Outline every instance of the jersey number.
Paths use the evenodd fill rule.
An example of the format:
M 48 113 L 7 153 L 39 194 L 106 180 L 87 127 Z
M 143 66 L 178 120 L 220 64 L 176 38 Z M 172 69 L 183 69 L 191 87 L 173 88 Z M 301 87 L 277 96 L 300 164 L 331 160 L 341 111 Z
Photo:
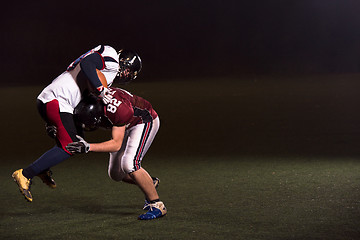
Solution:
M 121 101 L 114 98 L 113 98 L 107 106 L 107 111 L 112 112 L 110 113 L 115 113 L 122 102 Z

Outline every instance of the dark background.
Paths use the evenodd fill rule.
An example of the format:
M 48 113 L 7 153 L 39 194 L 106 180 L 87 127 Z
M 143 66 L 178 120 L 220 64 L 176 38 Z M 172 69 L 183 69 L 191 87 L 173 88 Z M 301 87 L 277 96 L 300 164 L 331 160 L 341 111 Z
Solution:
M 360 140 L 359 83 L 360 2 L 356 0 L 320 0 L 196 1 L 62 1 L 58 3 L 44 1 L 22 2 L 5 2 L 1 16 L 1 46 L 2 86 L 27 86 L 28 88 L 3 89 L 1 107 L 11 113 L 0 126 L 11 126 L 4 149 L 10 153 L 19 145 L 34 149 L 28 139 L 40 139 L 53 144 L 44 134 L 43 123 L 36 110 L 35 100 L 41 89 L 66 69 L 69 63 L 85 52 L 99 44 L 109 44 L 118 50 L 122 48 L 135 49 L 143 59 L 143 69 L 138 79 L 125 88 L 149 100 L 161 116 L 162 126 L 152 150 L 168 156 L 185 154 L 218 155 L 325 156 L 360 156 L 359 144 Z M 26 137 L 19 139 L 16 133 L 25 115 L 29 126 L 36 126 L 24 133 Z M 41 149 L 36 147 L 40 154 L 50 148 L 46 145 Z M 97 135 L 91 141 L 99 140 Z
M 117 49 L 128 48 L 136 50 L 143 59 L 143 70 L 140 81 L 163 80 L 182 78 L 233 77 L 246 75 L 293 74 L 322 74 L 357 73 L 359 69 L 360 16 L 358 12 L 360 2 L 356 0 L 311 0 L 295 1 L 291 0 L 223 1 L 218 0 L 204 1 L 193 0 L 177 1 L 145 1 L 63 1 L 59 2 L 47 1 L 7 1 L 2 5 L 1 24 L 1 45 L 2 85 L 27 84 L 36 84 L 45 85 L 62 72 L 70 62 L 86 51 L 100 44 L 108 44 Z

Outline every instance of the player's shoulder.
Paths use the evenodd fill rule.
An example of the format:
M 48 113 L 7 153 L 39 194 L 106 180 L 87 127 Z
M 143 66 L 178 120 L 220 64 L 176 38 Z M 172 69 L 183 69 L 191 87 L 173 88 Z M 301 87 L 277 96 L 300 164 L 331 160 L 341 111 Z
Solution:
M 119 111 L 122 117 L 121 118 L 124 122 L 128 123 L 132 118 L 134 114 L 134 110 L 131 103 L 129 101 L 125 100 L 120 105 L 120 111 Z
M 120 95 L 126 96 L 127 98 L 129 97 L 133 97 L 134 95 L 128 91 L 124 89 L 116 87 L 109 87 L 109 89 L 116 92 Z
M 113 121 L 115 125 L 124 125 L 128 124 L 131 120 L 134 114 L 134 110 L 131 102 L 128 98 L 124 97 L 123 93 L 118 89 L 112 89 L 113 93 L 113 100 L 110 101 L 112 102 L 108 104 L 106 113 L 111 116 L 109 117 L 114 119 Z
M 91 50 L 90 51 L 99 53 L 101 55 L 104 57 L 110 57 L 117 61 L 118 57 L 118 51 L 117 53 L 116 49 L 109 45 L 99 45 L 97 46 Z
M 127 107 L 132 109 L 132 105 L 131 100 L 132 96 L 131 93 L 130 93 L 125 90 L 120 88 L 110 87 L 108 88 L 113 96 L 114 97 L 123 103 L 125 103 L 124 105 Z
M 106 45 L 101 45 L 100 49 L 101 51 L 101 55 L 105 57 L 110 57 L 117 61 L 118 57 L 118 53 L 117 52 L 112 46 Z

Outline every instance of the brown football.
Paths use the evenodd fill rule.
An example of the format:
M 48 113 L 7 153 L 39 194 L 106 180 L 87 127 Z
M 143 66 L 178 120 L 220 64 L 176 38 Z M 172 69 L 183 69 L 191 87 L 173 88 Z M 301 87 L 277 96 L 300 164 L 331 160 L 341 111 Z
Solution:
M 103 86 L 106 88 L 108 87 L 107 84 L 107 83 L 106 79 L 104 75 L 100 70 L 96 69 L 97 74 Z

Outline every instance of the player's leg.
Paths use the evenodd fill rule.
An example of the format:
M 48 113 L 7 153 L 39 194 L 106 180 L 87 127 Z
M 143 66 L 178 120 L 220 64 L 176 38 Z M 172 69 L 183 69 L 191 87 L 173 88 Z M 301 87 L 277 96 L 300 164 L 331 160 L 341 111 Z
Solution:
M 76 135 L 82 135 L 82 132 L 79 133 L 79 129 L 75 125 L 72 114 L 64 112 L 59 112 L 59 104 L 56 99 L 48 103 L 43 104 L 39 100 L 38 105 L 45 107 L 46 115 L 46 121 L 57 127 L 57 134 L 56 138 L 57 146 L 54 147 L 41 156 L 41 157 L 31 164 L 28 168 L 24 169 L 24 176 L 30 178 L 34 177 L 43 172 L 60 163 L 68 158 L 72 155 L 65 148 L 68 144 L 74 141 L 77 141 Z
M 66 113 L 59 113 L 59 107 L 58 102 L 55 100 L 46 104 L 46 115 L 50 123 L 57 127 L 57 145 L 46 152 L 39 158 L 28 166 L 24 170 L 20 169 L 14 172 L 12 176 L 13 176 L 14 180 L 18 185 L 22 194 L 23 194 L 28 201 L 32 201 L 32 196 L 30 190 L 31 180 L 36 176 L 48 170 L 53 166 L 57 165 L 71 156 L 71 155 L 65 148 L 66 145 L 76 139 L 76 134 L 82 135 L 82 133 L 78 133 L 78 129 L 77 129 L 73 120 L 72 114 Z
M 167 211 L 162 201 L 160 201 L 159 196 L 156 190 L 153 179 L 144 168 L 141 167 L 141 163 L 144 156 L 148 150 L 154 139 L 156 135 L 159 128 L 160 124 L 159 118 L 155 118 L 152 122 L 141 124 L 135 126 L 129 130 L 129 138 L 127 142 L 125 151 L 122 157 L 122 168 L 124 172 L 128 173 L 145 195 L 146 200 L 149 204 L 145 207 L 150 210 L 144 214 L 139 216 L 139 219 L 143 220 L 147 220 L 157 218 L 165 215 Z
M 148 173 L 144 168 L 141 168 L 129 174 L 131 178 L 139 187 L 145 195 L 147 200 L 150 202 L 159 199 L 159 196 L 153 183 L 153 181 L 151 177 Z
M 41 101 L 39 100 L 38 99 L 37 104 L 38 111 L 40 115 L 46 123 L 46 129 L 47 133 L 51 138 L 56 139 L 57 133 L 57 127 L 53 125 L 52 121 L 50 121 L 48 116 L 47 115 L 47 106 L 51 105 L 51 103 L 49 104 L 45 104 Z M 52 172 L 50 169 L 46 169 L 37 175 L 43 182 L 51 188 L 56 188 L 56 183 L 54 179 L 52 177 Z
M 111 179 L 115 181 L 123 181 L 131 183 L 134 183 L 131 178 L 129 179 L 128 180 L 127 174 L 123 170 L 121 166 L 121 161 L 122 157 L 123 157 L 127 142 L 129 136 L 127 131 L 125 131 L 124 139 L 123 140 L 122 145 L 119 151 L 110 153 L 108 169 L 108 174 Z
M 129 131 L 126 131 L 125 134 L 123 142 L 121 148 L 118 152 L 112 152 L 110 153 L 108 170 L 108 174 L 111 179 L 115 181 L 122 181 L 131 184 L 136 184 L 136 183 L 131 176 L 122 169 L 121 162 L 126 148 L 129 135 Z M 151 177 L 155 188 L 157 188 L 160 182 L 159 178 L 155 177 Z
M 152 122 L 140 124 L 133 127 L 127 131 L 126 137 L 127 141 L 123 143 L 122 148 L 125 147 L 124 152 L 121 159 L 121 169 L 127 174 L 123 179 L 130 183 L 132 179 L 136 183 L 145 195 L 146 199 L 150 201 L 158 199 L 158 195 L 156 191 L 152 177 L 148 173 L 145 169 L 141 168 L 141 163 L 143 158 L 150 146 L 159 128 L 159 120 L 158 118 Z
M 131 174 L 126 174 L 122 180 L 124 182 L 131 184 L 136 184 L 136 183 L 130 175 Z M 153 183 L 154 187 L 156 188 L 158 187 L 160 183 L 160 179 L 156 177 L 153 177 L 151 176 Z

